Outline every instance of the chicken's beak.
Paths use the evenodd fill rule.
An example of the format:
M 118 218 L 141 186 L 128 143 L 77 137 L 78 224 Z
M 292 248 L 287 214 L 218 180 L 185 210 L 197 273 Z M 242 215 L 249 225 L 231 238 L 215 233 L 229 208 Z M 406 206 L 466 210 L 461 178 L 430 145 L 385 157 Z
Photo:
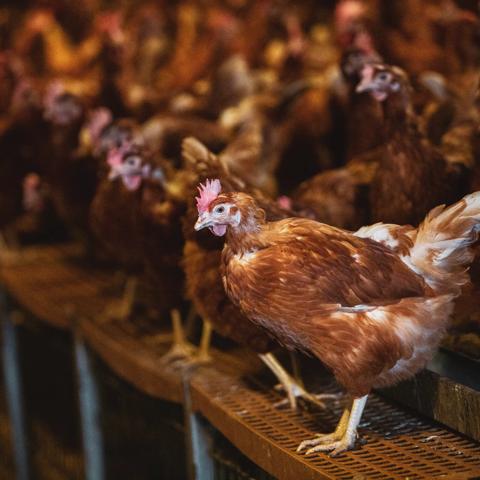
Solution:
M 355 90 L 357 93 L 361 93 L 371 91 L 373 87 L 373 83 L 370 78 L 363 78 L 358 84 Z
M 357 93 L 367 92 L 371 91 L 374 87 L 375 82 L 374 77 L 374 69 L 371 65 L 367 64 L 363 68 L 361 72 L 361 79 L 356 88 Z
M 206 216 L 205 214 L 201 214 L 198 218 L 196 223 L 194 227 L 195 231 L 199 231 L 211 225 L 211 221 L 207 214 Z

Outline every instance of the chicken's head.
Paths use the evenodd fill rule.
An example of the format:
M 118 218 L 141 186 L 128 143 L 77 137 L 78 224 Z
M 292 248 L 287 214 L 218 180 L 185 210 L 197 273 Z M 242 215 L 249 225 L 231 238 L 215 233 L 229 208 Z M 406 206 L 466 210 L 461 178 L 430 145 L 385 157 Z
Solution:
M 52 82 L 47 89 L 44 100 L 44 116 L 54 124 L 58 126 L 69 126 L 81 120 L 84 112 L 83 106 L 79 98 L 75 95 L 65 90 L 61 82 Z
M 110 167 L 109 179 L 114 180 L 120 178 L 126 189 L 130 191 L 135 191 L 140 187 L 144 179 L 149 178 L 152 170 L 150 164 L 146 162 L 145 154 L 138 145 L 128 142 L 126 142 L 118 148 L 111 149 L 108 154 L 107 161 Z
M 206 179 L 205 184 L 201 184 L 198 188 L 200 195 L 196 199 L 199 216 L 194 228 L 198 231 L 204 228 L 209 228 L 211 232 L 218 236 L 224 236 L 228 227 L 233 221 L 238 223 L 239 218 L 235 219 L 239 214 L 238 210 L 233 203 L 228 201 L 228 199 L 225 195 L 221 195 L 221 185 L 219 179 L 211 180 Z
M 257 208 L 252 197 L 244 193 L 240 192 L 221 193 L 221 186 L 220 182 L 217 178 L 216 180 L 207 180 L 205 184 L 198 187 L 200 194 L 196 199 L 197 202 L 198 218 L 194 228 L 197 231 L 207 228 L 217 236 L 222 236 L 226 234 L 228 226 L 238 231 L 249 231 L 256 230 L 259 223 L 263 223 L 265 216 L 264 211 Z
M 105 126 L 101 131 L 95 146 L 95 153 L 102 156 L 108 153 L 112 149 L 118 148 L 125 143 L 133 141 L 134 134 L 133 123 L 126 119 L 122 119 L 113 122 Z
M 361 79 L 355 90 L 359 93 L 364 92 L 368 92 L 378 101 L 383 102 L 391 95 L 405 90 L 408 85 L 408 78 L 405 72 L 401 69 L 397 67 L 379 63 L 377 64 L 369 64 L 365 65 L 361 73 Z

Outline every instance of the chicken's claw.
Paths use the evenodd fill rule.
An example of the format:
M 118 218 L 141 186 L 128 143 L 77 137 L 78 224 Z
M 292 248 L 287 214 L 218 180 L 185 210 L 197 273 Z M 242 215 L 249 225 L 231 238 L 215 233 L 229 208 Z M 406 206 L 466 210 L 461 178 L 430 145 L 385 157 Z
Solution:
M 353 444 L 348 443 L 343 440 L 338 440 L 340 441 L 335 441 L 330 443 L 322 444 L 313 447 L 306 451 L 304 455 L 309 455 L 313 453 L 320 452 L 331 452 L 330 456 L 334 457 L 345 451 L 349 450 L 353 448 Z
M 310 455 L 317 452 L 331 452 L 329 455 L 333 457 L 354 447 L 356 435 L 344 435 L 341 439 L 335 432 L 331 434 L 318 434 L 316 438 L 302 442 L 297 449 L 297 454 L 307 448 L 308 448 L 304 455 Z
M 168 364 L 180 361 L 190 361 L 192 358 L 196 350 L 194 346 L 186 341 L 181 343 L 175 343 L 172 347 L 166 354 L 162 356 L 161 361 L 164 364 Z

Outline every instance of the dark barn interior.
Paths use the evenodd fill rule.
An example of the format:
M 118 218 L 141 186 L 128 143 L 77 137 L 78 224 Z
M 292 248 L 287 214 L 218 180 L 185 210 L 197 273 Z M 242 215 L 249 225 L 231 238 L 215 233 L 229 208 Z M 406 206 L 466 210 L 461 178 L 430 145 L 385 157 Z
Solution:
M 4 1 L 0 6 L 0 480 L 347 480 L 480 479 L 480 3 L 476 0 L 38 0 Z

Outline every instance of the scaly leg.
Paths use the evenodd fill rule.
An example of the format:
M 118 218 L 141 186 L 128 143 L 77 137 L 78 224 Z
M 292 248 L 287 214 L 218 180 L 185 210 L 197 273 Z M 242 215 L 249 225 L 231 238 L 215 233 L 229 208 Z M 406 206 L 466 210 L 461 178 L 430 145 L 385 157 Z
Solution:
M 169 351 L 162 357 L 162 361 L 166 363 L 181 359 L 190 358 L 193 354 L 195 347 L 186 340 L 181 319 L 180 312 L 176 309 L 171 310 L 171 317 L 173 329 L 173 344 Z
M 203 321 L 202 334 L 199 349 L 194 361 L 199 364 L 206 364 L 211 362 L 211 357 L 209 352 L 211 341 L 212 332 L 213 328 L 211 322 L 205 319 Z
M 368 395 L 362 397 L 354 399 L 350 411 L 347 407 L 344 412 L 336 429 L 332 434 L 326 435 L 318 435 L 315 439 L 303 441 L 298 447 L 297 452 L 300 452 L 306 448 L 311 447 L 306 451 L 306 455 L 316 452 L 332 451 L 331 455 L 335 456 L 354 447 L 357 434 L 357 428 L 360 422 L 367 399 Z
M 209 364 L 211 361 L 211 357 L 209 352 L 211 341 L 211 337 L 213 329 L 211 322 L 207 320 L 203 320 L 202 334 L 199 347 L 195 355 L 183 359 L 186 366 L 193 367 Z
M 341 417 L 334 432 L 329 434 L 317 434 L 315 439 L 303 441 L 298 448 L 297 451 L 298 452 L 308 447 L 312 447 L 317 445 L 320 443 L 328 443 L 334 441 L 340 440 L 344 435 L 346 431 L 351 410 L 352 402 L 350 402 L 348 406 L 344 409 Z
M 176 310 L 171 310 L 170 313 L 172 324 L 172 331 L 167 333 L 161 333 L 149 336 L 147 340 L 150 345 L 159 345 L 167 343 L 173 344 L 173 346 L 178 345 L 183 345 L 190 352 L 189 355 L 193 352 L 195 347 L 185 340 L 189 336 L 187 328 L 189 322 L 192 323 L 195 319 L 197 315 L 195 308 L 192 305 L 189 310 L 187 315 L 187 319 L 185 322 L 186 327 L 184 327 L 180 319 L 180 313 Z M 178 352 L 180 357 L 185 355 L 181 355 L 182 348 Z M 175 355 L 171 358 L 175 358 Z
M 274 405 L 277 406 L 281 406 L 288 403 L 294 411 L 297 407 L 297 398 L 302 398 L 322 408 L 326 408 L 323 400 L 332 399 L 337 399 L 339 395 L 333 394 L 311 394 L 306 391 L 304 387 L 289 374 L 272 354 L 268 353 L 259 355 L 260 359 L 267 365 L 277 378 L 279 380 L 281 387 L 287 394 L 287 398 Z

